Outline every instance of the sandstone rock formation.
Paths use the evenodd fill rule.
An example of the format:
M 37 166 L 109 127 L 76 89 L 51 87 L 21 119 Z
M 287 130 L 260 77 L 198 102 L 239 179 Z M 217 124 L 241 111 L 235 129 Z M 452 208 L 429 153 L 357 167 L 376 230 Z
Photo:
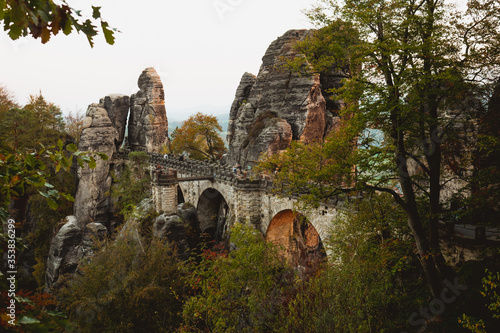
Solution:
M 90 222 L 96 222 L 108 225 L 111 212 L 111 202 L 109 194 L 112 181 L 110 166 L 113 162 L 113 156 L 119 149 L 123 142 L 125 136 L 127 120 L 130 111 L 130 116 L 128 128 L 129 140 L 133 150 L 158 151 L 168 138 L 168 124 L 165 111 L 163 87 L 159 76 L 153 68 L 147 68 L 141 74 L 138 81 L 140 91 L 131 98 L 124 95 L 110 95 L 101 99 L 99 104 L 91 104 L 88 109 L 78 150 L 105 153 L 110 158 L 106 161 L 96 158 L 97 166 L 93 170 L 87 167 L 78 169 L 79 184 L 75 198 L 74 213 L 77 219 L 78 226 L 82 228 Z
M 47 261 L 46 280 L 46 288 L 50 289 L 58 279 L 60 275 L 62 275 L 67 272 L 72 272 L 75 270 L 80 258 L 79 251 L 79 246 L 82 240 L 82 230 L 78 225 L 75 216 L 68 216 L 63 226 L 52 240 Z
M 155 69 L 151 67 L 145 69 L 140 76 L 138 82 L 139 92 L 131 96 L 131 105 L 128 129 L 128 140 L 132 150 L 140 151 L 141 150 L 151 152 L 158 152 L 163 144 L 168 144 L 168 124 L 165 107 L 163 86 L 160 78 Z
M 77 172 L 79 181 L 77 192 L 75 196 L 74 211 L 77 221 L 77 225 L 81 228 L 91 222 L 98 222 L 106 224 L 109 219 L 108 215 L 110 202 L 109 195 L 112 179 L 110 172 L 110 166 L 113 156 L 116 151 L 116 147 L 115 143 L 119 135 L 110 119 L 106 110 L 100 104 L 91 104 L 88 108 L 79 145 L 79 150 L 104 153 L 110 158 L 106 161 L 100 158 L 96 158 L 96 166 L 93 170 L 87 166 L 83 168 L 79 167 Z
M 239 163 L 244 166 L 251 165 L 257 161 L 262 153 L 275 153 L 288 147 L 291 140 L 300 140 L 304 142 L 311 142 L 323 139 L 333 128 L 337 118 L 337 112 L 340 108 L 340 102 L 330 100 L 327 90 L 331 88 L 340 86 L 341 73 L 308 74 L 305 70 L 299 73 L 287 68 L 285 59 L 292 59 L 296 56 L 300 56 L 293 50 L 293 43 L 305 38 L 312 32 L 308 30 L 290 30 L 276 40 L 270 45 L 263 58 L 263 62 L 257 77 L 247 73 L 243 75 L 231 108 L 227 140 L 229 146 L 227 162 L 231 164 Z
M 74 216 L 67 217 L 65 223 L 53 240 L 50 250 L 47 265 L 46 286 L 50 288 L 56 284 L 61 274 L 74 272 L 80 259 L 87 255 L 91 255 L 94 239 L 103 239 L 108 233 L 113 213 L 110 192 L 112 181 L 111 171 L 119 171 L 122 162 L 114 158 L 123 143 L 126 131 L 127 117 L 129 117 L 128 135 L 132 150 L 158 151 L 168 139 L 168 125 L 165 108 L 163 87 L 159 76 L 153 68 L 147 68 L 141 74 L 138 81 L 140 91 L 130 98 L 124 95 L 110 95 L 101 99 L 99 104 L 93 104 L 89 105 L 84 122 L 78 150 L 103 153 L 108 156 L 108 161 L 96 157 L 96 166 L 93 170 L 87 166 L 77 168 L 78 185 L 73 210 Z M 143 208 L 148 209 L 147 201 Z M 131 229 L 127 227 L 121 231 Z
M 201 231 L 199 227 L 196 208 L 185 204 L 178 205 L 178 210 L 177 214 L 162 214 L 156 218 L 153 227 L 153 235 L 158 238 L 165 239 L 176 247 L 181 257 L 184 257 L 199 244 Z
M 250 126 L 253 121 L 253 112 L 248 112 L 245 114 L 249 117 L 247 118 L 242 114 L 237 114 L 241 107 L 247 104 L 246 103 L 250 95 L 251 90 L 257 79 L 257 77 L 250 73 L 246 72 L 242 77 L 236 92 L 235 97 L 231 107 L 228 127 L 227 142 L 233 142 L 233 138 L 236 138 L 235 134 L 239 132 L 242 127 Z M 235 127 L 238 123 L 239 128 Z
M 315 261 L 322 261 L 326 254 L 325 254 L 320 236 L 312 224 L 307 221 L 304 217 L 297 213 L 290 210 L 286 210 L 279 213 L 274 217 L 270 224 L 265 237 L 266 241 L 278 245 L 282 248 L 282 253 L 287 260 L 293 265 L 307 267 Z
M 94 246 L 96 241 L 101 241 L 107 236 L 108 232 L 105 226 L 99 223 L 89 223 L 83 228 L 79 227 L 75 216 L 69 216 L 65 218 L 64 224 L 57 234 L 52 240 L 47 261 L 46 278 L 46 291 L 50 291 L 51 287 L 57 287 L 60 277 L 67 273 L 73 273 L 76 269 L 81 259 L 88 256 L 92 255 Z
M 95 243 L 102 241 L 109 235 L 108 230 L 103 224 L 99 223 L 93 223 L 93 222 L 86 225 L 84 230 L 82 242 L 82 251 L 85 256 L 89 256 L 93 255 Z
M 130 100 L 129 96 L 118 94 L 112 94 L 114 95 L 109 95 L 101 99 L 99 103 L 101 105 L 105 108 L 112 123 L 117 130 L 118 136 L 115 141 L 117 151 L 123 143 L 125 136 L 126 128 L 130 105 Z

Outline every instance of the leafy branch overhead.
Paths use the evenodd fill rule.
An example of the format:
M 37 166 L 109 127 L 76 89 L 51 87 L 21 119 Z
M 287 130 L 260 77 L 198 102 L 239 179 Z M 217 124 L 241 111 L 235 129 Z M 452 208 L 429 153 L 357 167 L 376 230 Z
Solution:
M 92 6 L 92 18 L 84 18 L 81 10 L 77 10 L 69 6 L 66 1 L 40 0 L 0 0 L 0 19 L 4 24 L 4 30 L 7 31 L 10 38 L 15 40 L 22 36 L 26 36 L 30 35 L 35 39 L 40 38 L 43 44 L 47 43 L 51 37 L 57 35 L 61 30 L 66 36 L 74 31 L 85 34 L 92 48 L 94 44 L 93 38 L 99 33 L 99 26 L 108 44 L 113 45 L 115 38 L 114 34 L 117 30 L 109 26 L 108 22 L 104 21 L 101 16 L 101 7 L 96 7 Z
M 57 209 L 61 199 L 74 201 L 74 198 L 69 194 L 63 193 L 55 189 L 53 185 L 48 182 L 49 173 L 47 165 L 50 163 L 55 165 L 55 171 L 66 170 L 70 170 L 74 155 L 77 159 L 77 163 L 82 167 L 86 164 L 91 168 L 95 168 L 96 161 L 93 155 L 94 153 L 78 151 L 76 145 L 72 144 L 66 145 L 66 152 L 60 139 L 57 146 L 46 148 L 40 144 L 40 148 L 35 151 L 24 154 L 14 153 L 0 154 L 0 217 L 5 219 L 8 215 L 8 206 L 11 200 L 21 197 L 26 191 L 28 187 L 33 187 L 38 189 L 38 193 L 45 197 L 50 208 Z M 104 160 L 109 159 L 107 155 L 100 153 L 96 154 Z

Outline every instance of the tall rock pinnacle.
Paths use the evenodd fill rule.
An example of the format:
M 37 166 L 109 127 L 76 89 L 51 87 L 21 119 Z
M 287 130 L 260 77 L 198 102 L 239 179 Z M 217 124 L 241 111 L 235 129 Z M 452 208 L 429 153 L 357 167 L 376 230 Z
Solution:
M 131 104 L 128 128 L 128 140 L 132 150 L 141 150 L 151 152 L 158 152 L 164 144 L 168 144 L 168 122 L 166 112 L 164 97 L 164 89 L 160 77 L 157 73 L 154 68 L 150 67 L 144 70 L 140 76 L 138 81 L 139 91 L 135 94 L 131 96 Z
M 275 154 L 287 148 L 293 140 L 299 140 L 305 143 L 321 141 L 335 126 L 338 121 L 338 111 L 340 107 L 338 101 L 333 101 L 329 98 L 328 89 L 335 87 L 340 87 L 342 75 L 338 73 L 311 73 L 305 70 L 299 73 L 286 66 L 286 60 L 302 55 L 298 54 L 294 47 L 295 43 L 308 37 L 313 32 L 309 30 L 290 30 L 270 44 L 263 58 L 259 73 L 255 76 L 249 73 L 244 74 L 235 95 L 235 99 L 231 107 L 227 138 L 228 144 L 228 154 L 227 163 L 232 164 L 238 163 L 244 166 L 256 164 L 262 154 Z

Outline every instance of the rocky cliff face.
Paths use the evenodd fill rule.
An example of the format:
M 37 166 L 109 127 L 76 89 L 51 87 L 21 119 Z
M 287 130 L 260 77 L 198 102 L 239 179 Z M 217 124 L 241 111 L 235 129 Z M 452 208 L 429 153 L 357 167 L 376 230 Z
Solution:
M 125 137 L 127 121 L 128 116 L 130 107 L 130 97 L 125 95 L 114 94 L 105 97 L 100 100 L 99 104 L 105 108 L 107 112 L 111 122 L 114 126 L 117 131 L 118 136 L 115 141 L 116 149 L 118 150 L 123 142 Z
M 154 69 L 150 67 L 145 69 L 140 76 L 138 82 L 139 92 L 131 96 L 131 106 L 129 120 L 128 139 L 132 150 L 141 150 L 151 152 L 158 152 L 163 144 L 168 144 L 168 124 L 165 107 L 163 86 L 160 77 Z
M 52 241 L 47 262 L 46 281 L 46 291 L 48 292 L 52 288 L 58 286 L 61 277 L 67 273 L 74 273 L 81 259 L 92 255 L 95 242 L 104 240 L 108 236 L 108 231 L 106 227 L 99 223 L 89 223 L 83 229 L 78 226 L 75 216 L 68 216 L 64 222 L 66 222 Z
M 256 83 L 257 77 L 252 74 L 247 72 L 243 76 L 236 91 L 235 98 L 233 102 L 231 107 L 228 127 L 227 142 L 233 142 L 233 140 L 242 139 L 235 133 L 239 133 L 242 129 L 245 130 L 247 126 L 252 124 L 254 115 L 253 110 L 249 110 L 246 114 L 249 118 L 245 118 L 245 114 L 243 114 L 243 108 L 249 98 L 252 87 Z
M 116 144 L 120 135 L 112 122 L 105 108 L 99 104 L 91 104 L 88 108 L 78 150 L 104 153 L 110 158 L 106 161 L 96 157 L 96 167 L 91 170 L 88 166 L 78 167 L 77 175 L 79 180 L 77 192 L 75 196 L 74 211 L 78 226 L 82 228 L 86 225 L 91 222 L 107 223 L 110 203 L 109 192 L 111 186 L 112 178 L 110 174 L 110 166 L 113 156 L 116 152 Z
M 108 96 L 100 101 L 108 101 L 108 110 L 115 111 L 114 122 L 110 120 L 110 113 L 105 108 L 103 104 L 91 104 L 88 108 L 84 122 L 84 128 L 80 139 L 79 150 L 104 153 L 110 158 L 106 161 L 96 157 L 96 166 L 93 170 L 87 166 L 77 168 L 78 186 L 74 206 L 74 216 L 67 216 L 63 226 L 58 232 L 52 241 L 47 261 L 46 280 L 46 291 L 57 285 L 60 276 L 65 273 L 71 273 L 75 271 L 80 259 L 91 253 L 93 241 L 97 238 L 103 239 L 108 232 L 107 227 L 109 220 L 111 202 L 109 196 L 112 180 L 110 173 L 113 157 L 121 143 L 119 129 L 120 118 L 124 118 L 117 112 L 117 100 L 127 100 L 122 97 L 117 99 Z
M 336 122 L 337 113 L 341 103 L 330 100 L 326 91 L 331 88 L 340 86 L 341 77 L 335 73 L 311 74 L 294 72 L 286 66 L 286 59 L 292 59 L 296 56 L 300 56 L 293 50 L 293 44 L 297 41 L 303 40 L 312 32 L 308 30 L 290 30 L 276 40 L 270 45 L 263 58 L 263 62 L 257 76 L 247 73 L 243 75 L 231 108 L 227 140 L 229 145 L 228 156 L 228 163 L 232 164 L 239 163 L 244 166 L 251 165 L 257 161 L 262 153 L 275 153 L 287 148 L 292 140 L 300 140 L 306 143 L 321 140 L 330 132 Z
M 108 232 L 109 224 L 113 212 L 110 191 L 112 183 L 111 171 L 119 167 L 115 155 L 124 141 L 127 123 L 127 117 L 130 117 L 128 126 L 129 140 L 132 150 L 138 150 L 152 152 L 157 152 L 168 139 L 168 125 L 165 108 L 163 87 L 159 76 L 153 68 L 146 68 L 139 77 L 139 92 L 131 97 L 123 95 L 110 95 L 101 99 L 99 104 L 92 104 L 88 107 L 78 148 L 82 151 L 105 153 L 109 159 L 105 160 L 96 157 L 96 168 L 90 169 L 87 165 L 83 168 L 78 167 L 77 175 L 78 183 L 74 206 L 74 216 L 67 217 L 64 225 L 53 239 L 47 261 L 46 290 L 56 285 L 61 274 L 74 272 L 80 259 L 89 254 L 94 238 L 102 239 Z
M 111 187 L 112 179 L 110 172 L 113 166 L 113 157 L 123 143 L 130 109 L 130 118 L 128 127 L 129 139 L 133 150 L 157 151 L 168 138 L 168 125 L 165 108 L 163 87 L 159 76 L 153 68 L 147 68 L 141 74 L 138 81 L 140 91 L 131 98 L 124 95 L 110 95 L 101 99 L 99 104 L 91 104 L 88 109 L 84 121 L 84 128 L 80 139 L 79 150 L 104 153 L 110 158 L 105 161 L 99 158 L 96 159 L 97 166 L 92 170 L 86 166 L 78 169 L 78 189 L 75 197 L 74 212 L 77 225 L 81 228 L 92 222 L 102 223 L 106 226 L 109 221 L 110 207 L 110 199 L 109 192 Z

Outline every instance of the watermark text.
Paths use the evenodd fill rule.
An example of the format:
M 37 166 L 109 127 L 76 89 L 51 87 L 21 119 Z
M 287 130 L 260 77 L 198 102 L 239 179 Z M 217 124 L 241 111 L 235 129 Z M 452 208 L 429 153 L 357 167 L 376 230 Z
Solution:
M 239 5 L 243 3 L 243 0 L 216 0 L 213 2 L 213 6 L 220 19 L 220 20 L 224 20 L 227 13 L 234 11 Z
M 440 298 L 432 300 L 427 307 L 421 308 L 418 312 L 414 312 L 409 316 L 408 322 L 411 326 L 416 327 L 420 327 L 419 332 L 424 332 L 427 327 L 428 323 L 434 320 L 438 316 L 442 314 L 446 309 L 446 305 L 449 305 L 454 302 L 461 295 L 462 291 L 468 290 L 466 286 L 459 285 L 457 277 L 456 276 L 452 284 L 448 279 L 444 281 L 445 288 L 441 291 Z M 406 332 L 400 332 L 403 333 L 408 333 Z
M 8 323 L 11 325 L 15 325 L 16 317 L 16 301 L 15 297 L 16 293 L 16 276 L 17 272 L 16 261 L 16 236 L 15 221 L 12 219 L 8 219 L 7 224 L 7 234 L 8 238 L 7 251 L 7 274 L 6 274 L 8 285 L 8 289 L 7 291 L 9 300 L 7 306 L 7 315 L 9 318 Z

